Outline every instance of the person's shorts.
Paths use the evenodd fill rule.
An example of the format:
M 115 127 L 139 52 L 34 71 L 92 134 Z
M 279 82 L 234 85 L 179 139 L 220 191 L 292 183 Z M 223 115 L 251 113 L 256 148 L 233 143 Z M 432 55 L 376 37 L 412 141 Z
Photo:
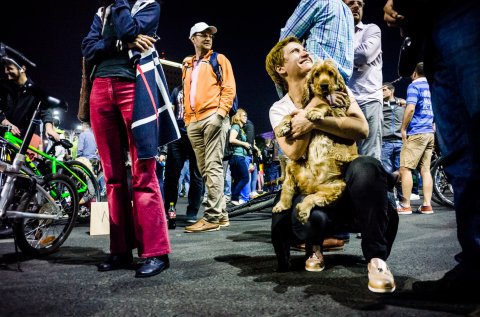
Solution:
M 426 133 L 424 134 L 417 134 L 408 136 L 402 147 L 400 157 L 400 166 L 405 167 L 411 169 L 417 169 L 419 170 L 423 167 L 430 169 L 431 158 L 434 147 L 434 133 Z

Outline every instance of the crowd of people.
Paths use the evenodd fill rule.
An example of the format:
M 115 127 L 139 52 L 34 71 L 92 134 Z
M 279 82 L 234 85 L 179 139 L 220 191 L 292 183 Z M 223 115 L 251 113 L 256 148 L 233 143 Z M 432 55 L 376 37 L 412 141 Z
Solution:
M 291 132 L 286 136 L 265 139 L 255 135 L 254 124 L 243 107 L 230 114 L 236 91 L 236 84 L 232 64 L 224 54 L 215 53 L 221 72 L 220 79 L 210 64 L 217 27 L 201 22 L 192 26 L 188 35 L 194 51 L 182 61 L 182 85 L 174 88 L 169 96 L 161 95 L 172 104 L 178 138 L 167 144 L 159 144 L 154 154 L 138 143 L 139 137 L 155 139 L 149 129 L 136 134 L 135 114 L 147 107 L 134 101 L 142 91 L 136 78 L 143 68 L 133 62 L 132 56 L 154 50 L 155 36 L 159 21 L 160 5 L 154 0 L 103 1 L 82 44 L 82 53 L 88 61 L 95 64 L 90 101 L 90 127 L 87 122 L 78 140 L 77 153 L 90 159 L 100 158 L 104 173 L 110 217 L 110 256 L 98 266 L 98 271 L 109 271 L 132 266 L 134 248 L 143 262 L 136 270 L 135 277 L 151 277 L 168 268 L 171 249 L 165 212 L 170 204 L 175 205 L 183 187 L 188 198 L 186 234 L 215 231 L 230 226 L 227 208 L 245 203 L 263 192 L 280 190 L 287 160 L 300 160 L 305 157 L 313 133 L 319 131 L 356 144 L 360 155 L 346 166 L 343 173 L 347 188 L 337 203 L 325 206 L 315 205 L 306 221 L 299 219 L 295 207 L 305 200 L 305 193 L 295 193 L 292 207 L 272 214 L 271 237 L 280 272 L 290 271 L 290 249 L 304 243 L 306 271 L 321 272 L 329 262 L 324 256 L 326 240 L 333 237 L 344 243 L 351 232 L 357 233 L 367 265 L 369 291 L 380 293 L 392 293 L 397 287 L 394 276 L 387 263 L 398 230 L 400 215 L 433 214 L 430 164 L 433 150 L 437 145 L 445 157 L 445 170 L 454 189 L 460 253 L 455 257 L 459 264 L 439 281 L 415 283 L 413 289 L 418 292 L 464 294 L 467 285 L 480 280 L 480 210 L 477 196 L 480 155 L 476 130 L 479 103 L 478 90 L 465 88 L 467 83 L 478 83 L 479 39 L 479 3 L 471 0 L 445 1 L 445 6 L 431 9 L 432 19 L 424 19 L 419 25 L 430 31 L 426 35 L 430 37 L 422 61 L 417 58 L 405 99 L 396 97 L 394 85 L 383 81 L 381 35 L 379 25 L 362 23 L 365 0 L 301 0 L 281 31 L 279 39 L 266 56 L 265 68 L 276 87 L 280 97 L 268 110 L 272 131 L 277 132 L 283 116 L 291 116 Z M 307 111 L 319 105 L 319 99 L 304 100 L 305 83 L 316 60 L 332 59 L 348 86 L 347 93 L 335 92 L 326 97 L 331 106 L 350 105 L 345 117 L 327 117 L 314 122 L 306 118 Z M 31 81 L 22 62 L 4 57 L 3 63 L 9 84 L 2 82 L 0 119 L 15 135 L 21 135 L 32 104 L 24 94 Z M 418 11 L 388 0 L 384 8 L 387 25 L 405 28 L 404 21 L 418 19 Z M 420 174 L 423 202 L 413 209 L 411 195 L 415 170 Z M 42 113 L 47 135 L 57 139 L 50 112 Z M 131 179 L 127 178 L 126 152 L 131 160 Z M 232 155 L 227 161 L 223 158 L 226 145 L 232 147 Z M 180 175 L 188 176 L 189 182 L 179 182 Z M 203 215 L 198 218 L 203 200 Z

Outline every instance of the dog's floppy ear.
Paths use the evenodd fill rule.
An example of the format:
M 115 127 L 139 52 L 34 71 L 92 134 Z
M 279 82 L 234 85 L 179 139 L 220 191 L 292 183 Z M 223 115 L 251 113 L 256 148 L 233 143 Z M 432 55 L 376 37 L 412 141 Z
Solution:
M 343 92 L 347 92 L 346 85 L 346 84 L 342 75 L 337 71 L 337 85 L 339 90 Z
M 328 59 L 324 62 L 326 63 L 335 71 L 336 81 L 337 86 L 337 90 L 339 90 L 343 92 L 346 92 L 346 84 L 343 78 L 338 69 L 338 68 L 333 60 L 334 59 Z
M 306 106 L 311 99 L 312 98 L 313 80 L 313 74 L 315 71 L 315 67 L 316 63 L 315 63 L 313 68 L 307 73 L 304 89 L 302 99 L 302 103 L 304 107 Z
M 312 90 L 311 86 L 313 86 L 308 82 L 307 82 L 304 88 L 302 99 L 302 103 L 303 107 L 306 107 L 308 103 L 309 103 L 313 96 Z

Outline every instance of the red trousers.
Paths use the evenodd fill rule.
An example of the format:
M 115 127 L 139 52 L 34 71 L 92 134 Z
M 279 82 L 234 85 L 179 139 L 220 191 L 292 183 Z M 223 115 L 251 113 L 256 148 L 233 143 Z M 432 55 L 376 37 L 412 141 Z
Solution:
M 112 254 L 126 252 L 138 247 L 138 256 L 142 258 L 158 256 L 171 253 L 165 210 L 155 170 L 156 162 L 154 158 L 139 160 L 131 129 L 134 100 L 135 83 L 118 78 L 95 78 L 90 97 L 90 114 L 92 127 L 97 144 L 105 178 L 110 219 L 110 250 Z M 132 196 L 130 196 L 127 179 L 126 152 L 127 147 L 130 154 L 132 178 L 131 182 Z

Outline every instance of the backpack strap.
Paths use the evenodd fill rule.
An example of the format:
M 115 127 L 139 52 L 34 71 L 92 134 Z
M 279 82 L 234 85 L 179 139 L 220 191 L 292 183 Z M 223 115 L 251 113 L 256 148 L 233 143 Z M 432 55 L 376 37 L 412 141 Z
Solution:
M 209 61 L 217 78 L 217 82 L 220 84 L 223 80 L 222 73 L 221 65 L 218 62 L 218 57 L 217 59 L 218 53 L 214 51 L 211 55 Z
M 191 59 L 182 64 L 182 88 L 183 86 L 186 75 L 186 72 L 189 67 L 189 61 L 191 65 L 192 63 L 193 65 L 193 60 L 194 56 L 192 56 Z

